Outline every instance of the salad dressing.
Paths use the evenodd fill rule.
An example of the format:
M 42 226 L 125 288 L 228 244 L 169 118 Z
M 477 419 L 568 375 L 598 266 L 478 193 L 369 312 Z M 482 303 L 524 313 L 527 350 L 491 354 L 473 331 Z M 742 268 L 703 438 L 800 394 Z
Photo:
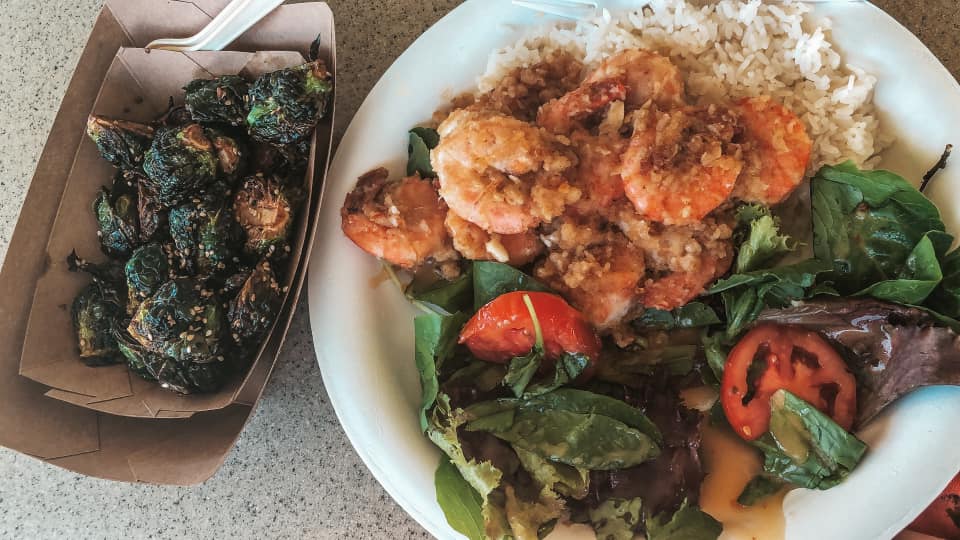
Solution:
M 703 431 L 702 457 L 707 475 L 701 488 L 700 504 L 702 509 L 724 524 L 721 539 L 783 540 L 785 532 L 785 521 L 782 506 L 787 489 L 765 499 L 750 507 L 741 506 L 736 500 L 748 482 L 763 469 L 759 454 L 734 434 L 706 426 Z

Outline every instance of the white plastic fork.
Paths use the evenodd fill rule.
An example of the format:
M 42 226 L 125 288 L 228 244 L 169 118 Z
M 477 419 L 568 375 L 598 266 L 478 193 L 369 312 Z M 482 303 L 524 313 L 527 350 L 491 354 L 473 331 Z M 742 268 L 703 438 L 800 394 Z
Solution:
M 589 19 L 601 15 L 602 10 L 597 2 L 591 1 L 569 0 L 513 0 L 512 4 L 522 7 L 545 13 L 567 18 L 581 20 Z
M 200 50 L 217 51 L 222 50 L 260 20 L 284 2 L 284 0 L 233 0 L 201 30 L 194 35 L 186 38 L 158 39 L 148 44 L 146 48 L 179 51 L 196 51 Z
M 584 20 L 600 16 L 603 12 L 603 8 L 596 1 L 568 0 L 512 0 L 512 4 L 522 7 L 549 14 L 571 19 Z M 865 1 L 863 0 L 798 0 L 804 3 L 854 2 Z

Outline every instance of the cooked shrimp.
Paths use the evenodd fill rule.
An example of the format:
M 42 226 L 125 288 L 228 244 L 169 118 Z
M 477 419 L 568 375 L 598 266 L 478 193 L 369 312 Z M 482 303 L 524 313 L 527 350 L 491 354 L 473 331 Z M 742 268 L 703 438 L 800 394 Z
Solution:
M 582 131 L 576 131 L 570 137 L 579 159 L 579 163 L 574 176 L 576 184 L 582 192 L 581 199 L 570 207 L 577 213 L 583 215 L 600 212 L 625 195 L 621 176 L 622 156 L 629 143 L 629 139 L 621 138 L 618 134 L 594 136 Z
M 545 239 L 552 251 L 535 267 L 535 275 L 556 290 L 560 292 L 576 307 L 583 312 L 586 318 L 600 330 L 608 330 L 627 319 L 637 304 L 646 269 L 642 252 L 634 247 L 624 235 L 599 220 L 561 218 L 554 223 L 554 231 Z
M 732 261 L 733 248 L 732 244 L 733 226 L 732 216 L 728 213 L 707 217 L 702 222 L 681 226 L 668 226 L 642 219 L 628 203 L 612 205 L 606 215 L 644 255 L 647 268 L 652 277 L 644 282 L 638 301 L 642 306 L 667 310 L 679 307 L 691 301 L 700 294 L 718 277 L 728 270 Z
M 748 202 L 756 202 L 769 205 L 779 203 L 795 190 L 804 177 L 810 158 L 812 143 L 803 123 L 794 113 L 768 96 L 742 99 L 737 106 L 745 132 L 744 156 L 746 164 L 734 189 L 733 196 Z
M 341 213 L 343 232 L 358 246 L 365 251 L 388 262 L 406 269 L 414 269 L 426 263 L 445 263 L 457 260 L 458 255 L 444 226 L 447 209 L 432 182 L 416 176 L 407 177 L 395 182 L 388 182 L 388 170 L 380 168 L 369 172 L 360 177 L 356 186 L 346 197 Z
M 698 222 L 728 199 L 732 191 L 743 166 L 739 145 L 732 142 L 737 130 L 736 116 L 726 109 L 713 105 L 706 107 L 685 107 L 664 112 L 654 107 L 646 106 L 635 113 L 633 137 L 624 156 L 622 174 L 626 196 L 634 205 L 639 214 L 646 219 L 667 224 L 688 224 Z
M 543 252 L 544 246 L 538 235 L 532 230 L 517 234 L 507 235 L 502 235 L 495 233 L 488 233 L 478 226 L 449 211 L 445 222 L 446 228 L 451 237 L 454 248 L 467 260 L 494 260 L 514 266 L 522 266 L 531 262 Z
M 621 52 L 606 59 L 585 79 L 584 84 L 606 81 L 620 81 L 627 87 L 626 104 L 631 108 L 637 108 L 652 100 L 657 106 L 667 109 L 684 105 L 685 101 L 684 81 L 679 68 L 666 57 L 650 51 L 635 49 Z
M 602 112 L 606 107 L 616 102 L 621 102 L 626 98 L 627 92 L 626 88 L 620 81 L 600 81 L 592 83 L 585 84 L 558 98 L 548 102 L 539 109 L 537 116 L 537 124 L 556 134 L 568 134 L 576 128 L 583 128 L 583 121 Z
M 519 234 L 562 214 L 567 205 L 579 200 L 581 193 L 564 176 L 576 163 L 575 155 L 546 132 L 525 122 L 495 112 L 471 110 L 459 110 L 452 113 L 439 127 L 440 143 L 432 153 L 431 160 L 439 178 L 441 196 L 456 214 L 490 232 L 502 234 Z

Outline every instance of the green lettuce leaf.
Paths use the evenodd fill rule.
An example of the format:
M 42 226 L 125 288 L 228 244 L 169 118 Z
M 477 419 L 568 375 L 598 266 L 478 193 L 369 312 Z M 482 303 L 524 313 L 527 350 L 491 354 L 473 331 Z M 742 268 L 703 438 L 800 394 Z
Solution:
M 597 540 L 631 540 L 635 537 L 642 522 L 642 502 L 640 498 L 626 499 L 610 498 L 602 502 L 594 508 L 589 509 L 589 516 L 590 522 L 595 531 Z
M 668 311 L 656 309 L 646 309 L 639 318 L 634 321 L 635 325 L 643 327 L 669 330 L 700 327 L 713 325 L 721 322 L 714 310 L 705 304 L 698 302 L 692 302 L 672 311 Z
M 423 178 L 436 177 L 430 161 L 430 151 L 436 147 L 439 143 L 439 135 L 436 130 L 430 128 L 420 127 L 415 127 L 409 133 L 408 158 L 406 173 L 409 176 L 415 174 L 419 174 Z
M 448 457 L 443 456 L 436 471 L 434 480 L 437 500 L 450 526 L 471 540 L 482 540 L 486 538 L 481 506 L 483 501 L 478 493 L 463 477 L 457 468 Z
M 439 389 L 438 373 L 443 364 L 451 355 L 456 345 L 459 332 L 469 318 L 464 314 L 459 313 L 446 317 L 436 314 L 427 314 L 416 317 L 414 321 L 415 337 L 415 360 L 420 378 L 422 393 L 420 416 L 421 430 L 426 431 L 428 424 L 426 412 L 434 405 Z
M 735 266 L 735 273 L 743 273 L 759 269 L 767 266 L 783 255 L 796 249 L 797 243 L 789 237 L 780 233 L 780 223 L 770 212 L 768 208 L 760 205 L 747 205 L 738 209 L 737 218 L 743 228 L 747 229 L 746 237 L 740 244 Z
M 530 276 L 508 265 L 489 261 L 474 261 L 472 266 L 474 301 L 474 308 L 478 309 L 502 294 L 518 291 L 529 291 L 552 292 L 548 287 Z
M 754 477 L 745 487 L 737 499 L 738 504 L 745 506 L 752 506 L 764 499 L 777 493 L 783 488 L 785 484 L 781 479 L 762 474 Z
M 589 488 L 589 470 L 585 469 L 572 467 L 564 464 L 547 460 L 536 454 L 518 447 L 513 447 L 522 467 L 537 481 L 542 485 L 562 495 L 576 499 L 583 499 L 587 495 Z
M 769 474 L 796 485 L 811 489 L 828 489 L 840 483 L 859 463 L 867 449 L 866 444 L 847 432 L 827 416 L 806 402 L 785 390 L 778 390 L 770 399 L 771 410 L 770 431 L 754 442 L 764 453 L 764 471 Z
M 560 358 L 555 361 L 553 373 L 550 377 L 528 386 L 522 395 L 528 397 L 545 394 L 553 391 L 575 381 L 590 364 L 590 360 L 587 356 L 577 353 L 563 353 Z
M 472 311 L 473 291 L 473 282 L 472 271 L 469 269 L 459 277 L 450 281 L 440 281 L 425 289 L 412 291 L 411 297 L 443 315 L 459 312 L 466 313 Z
M 698 351 L 697 345 L 669 345 L 664 347 L 639 350 L 632 350 L 612 349 L 603 353 L 603 361 L 599 363 L 596 374 L 597 379 L 636 388 L 642 388 L 649 383 L 649 377 L 658 373 L 665 373 L 672 376 L 681 376 L 690 373 L 693 369 Z
M 647 540 L 716 540 L 724 529 L 718 521 L 695 506 L 691 506 L 685 502 L 671 517 L 662 514 L 646 520 Z
M 960 318 L 960 248 L 945 256 L 941 262 L 943 278 L 938 286 L 928 298 L 926 303 L 931 308 L 941 314 L 955 319 Z

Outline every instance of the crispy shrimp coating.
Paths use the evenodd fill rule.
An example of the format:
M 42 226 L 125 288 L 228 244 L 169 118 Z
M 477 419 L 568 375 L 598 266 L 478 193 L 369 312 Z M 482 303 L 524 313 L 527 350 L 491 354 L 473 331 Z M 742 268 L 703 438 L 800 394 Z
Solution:
M 702 293 L 714 281 L 728 270 L 733 261 L 733 219 L 729 212 L 709 216 L 700 222 L 682 226 L 661 224 L 642 219 L 629 204 L 617 204 L 606 214 L 644 255 L 649 275 L 643 284 L 638 303 L 645 307 L 669 310 L 687 304 Z
M 723 107 L 712 105 L 704 107 L 685 107 L 663 112 L 654 106 L 646 106 L 635 113 L 634 130 L 629 147 L 624 155 L 622 174 L 626 196 L 634 205 L 638 213 L 646 219 L 667 224 L 689 224 L 698 222 L 729 198 L 743 166 L 740 147 L 733 142 L 739 131 L 736 115 Z
M 684 105 L 686 100 L 684 81 L 679 68 L 668 58 L 651 51 L 636 49 L 632 49 L 616 54 L 605 59 L 584 81 L 584 85 L 604 81 L 619 81 L 627 87 L 626 103 L 629 109 L 635 109 L 650 101 L 659 107 L 667 109 Z
M 537 115 L 537 124 L 556 134 L 568 134 L 575 129 L 586 129 L 585 121 L 603 112 L 609 106 L 617 102 L 623 102 L 627 94 L 627 89 L 620 81 L 600 81 L 583 85 L 556 99 L 549 101 L 540 108 Z
M 544 246 L 536 232 L 532 230 L 517 234 L 507 235 L 502 235 L 495 233 L 488 233 L 478 226 L 449 211 L 445 221 L 446 228 L 452 240 L 454 248 L 467 260 L 492 260 L 515 266 L 522 266 L 531 262 L 543 252 Z
M 452 112 L 439 128 L 441 141 L 431 154 L 431 160 L 439 178 L 441 196 L 456 214 L 490 232 L 501 234 L 518 234 L 561 215 L 566 206 L 579 200 L 581 193 L 564 175 L 576 165 L 576 157 L 570 150 L 545 131 L 520 120 L 490 111 L 460 110 Z
M 571 205 L 571 211 L 583 215 L 602 212 L 616 201 L 624 198 L 624 186 L 621 174 L 623 155 L 630 141 L 616 134 L 595 136 L 585 132 L 578 131 L 569 136 L 580 160 L 574 175 L 575 183 L 582 193 L 580 200 Z
M 455 261 L 459 258 L 443 223 L 448 210 L 439 196 L 434 183 L 416 176 L 407 177 L 397 181 L 388 181 L 389 172 L 381 167 L 360 177 L 356 186 L 347 196 L 341 209 L 342 229 L 345 235 L 363 250 L 390 263 L 406 269 L 414 269 L 426 263 L 445 263 Z
M 553 231 L 544 239 L 552 251 L 535 267 L 535 275 L 563 295 L 582 312 L 589 322 L 602 331 L 608 330 L 627 319 L 637 305 L 646 270 L 643 254 L 623 234 L 600 219 L 588 219 L 560 218 L 551 225 Z
M 783 201 L 803 180 L 811 156 L 812 142 L 802 121 L 791 111 L 768 96 L 742 99 L 736 107 L 745 130 L 744 157 L 746 164 L 733 191 L 733 197 L 746 201 L 770 205 Z

